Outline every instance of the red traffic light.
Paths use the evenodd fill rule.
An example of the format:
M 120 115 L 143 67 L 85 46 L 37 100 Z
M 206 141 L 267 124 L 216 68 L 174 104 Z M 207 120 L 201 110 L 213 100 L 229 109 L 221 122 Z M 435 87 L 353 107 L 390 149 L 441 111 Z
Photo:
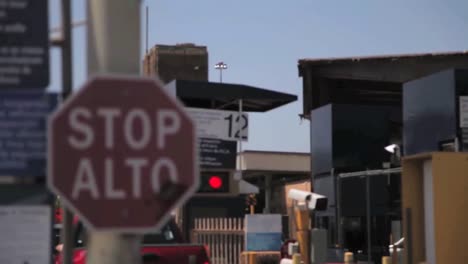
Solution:
M 230 189 L 229 172 L 214 171 L 206 171 L 201 173 L 200 178 L 200 187 L 197 193 L 212 193 L 214 194 L 229 193 Z
M 217 176 L 212 176 L 210 177 L 208 182 L 211 188 L 215 189 L 219 189 L 221 188 L 223 184 L 223 179 L 222 181 L 221 177 Z

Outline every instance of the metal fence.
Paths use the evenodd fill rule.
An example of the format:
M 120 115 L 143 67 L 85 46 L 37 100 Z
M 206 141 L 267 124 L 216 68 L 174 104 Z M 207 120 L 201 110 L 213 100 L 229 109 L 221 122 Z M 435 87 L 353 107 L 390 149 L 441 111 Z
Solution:
M 209 247 L 211 262 L 213 264 L 240 264 L 240 255 L 244 247 L 244 218 L 200 218 L 195 220 L 195 226 L 192 232 L 192 243 L 197 243 L 204 244 Z

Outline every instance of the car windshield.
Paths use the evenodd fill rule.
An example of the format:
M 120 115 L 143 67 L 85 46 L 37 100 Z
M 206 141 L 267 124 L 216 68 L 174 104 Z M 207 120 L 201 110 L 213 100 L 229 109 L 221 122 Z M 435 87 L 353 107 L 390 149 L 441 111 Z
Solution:
M 148 233 L 143 236 L 143 245 L 154 244 L 172 244 L 177 243 L 176 239 L 176 235 L 170 224 L 168 224 L 161 229 L 161 232 Z M 82 247 L 86 246 L 88 239 L 88 232 L 81 223 L 77 227 L 75 235 L 76 239 L 75 242 L 76 247 Z

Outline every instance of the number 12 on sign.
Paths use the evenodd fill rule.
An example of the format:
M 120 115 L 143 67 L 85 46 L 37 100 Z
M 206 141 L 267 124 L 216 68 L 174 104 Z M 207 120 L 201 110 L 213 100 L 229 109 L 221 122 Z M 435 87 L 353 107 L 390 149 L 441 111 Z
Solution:
M 248 126 L 248 120 L 247 116 L 243 114 L 242 116 L 233 114 L 230 114 L 224 118 L 228 123 L 228 137 L 232 137 L 243 140 L 247 140 L 248 130 L 247 132 Z

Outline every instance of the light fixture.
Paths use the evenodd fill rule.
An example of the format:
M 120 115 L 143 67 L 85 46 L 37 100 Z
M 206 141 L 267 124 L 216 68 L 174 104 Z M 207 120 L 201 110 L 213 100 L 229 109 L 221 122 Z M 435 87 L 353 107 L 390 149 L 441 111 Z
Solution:
M 398 145 L 396 144 L 392 144 L 387 146 L 386 145 L 385 150 L 391 153 L 395 153 L 397 151 L 398 147 Z
M 227 64 L 226 64 L 223 62 L 217 62 L 219 63 L 215 64 L 214 68 L 218 70 L 219 70 L 220 74 L 220 83 L 222 83 L 222 71 L 226 69 L 227 69 Z
M 227 64 L 224 63 L 224 62 L 220 62 L 214 65 L 215 69 L 227 69 Z

